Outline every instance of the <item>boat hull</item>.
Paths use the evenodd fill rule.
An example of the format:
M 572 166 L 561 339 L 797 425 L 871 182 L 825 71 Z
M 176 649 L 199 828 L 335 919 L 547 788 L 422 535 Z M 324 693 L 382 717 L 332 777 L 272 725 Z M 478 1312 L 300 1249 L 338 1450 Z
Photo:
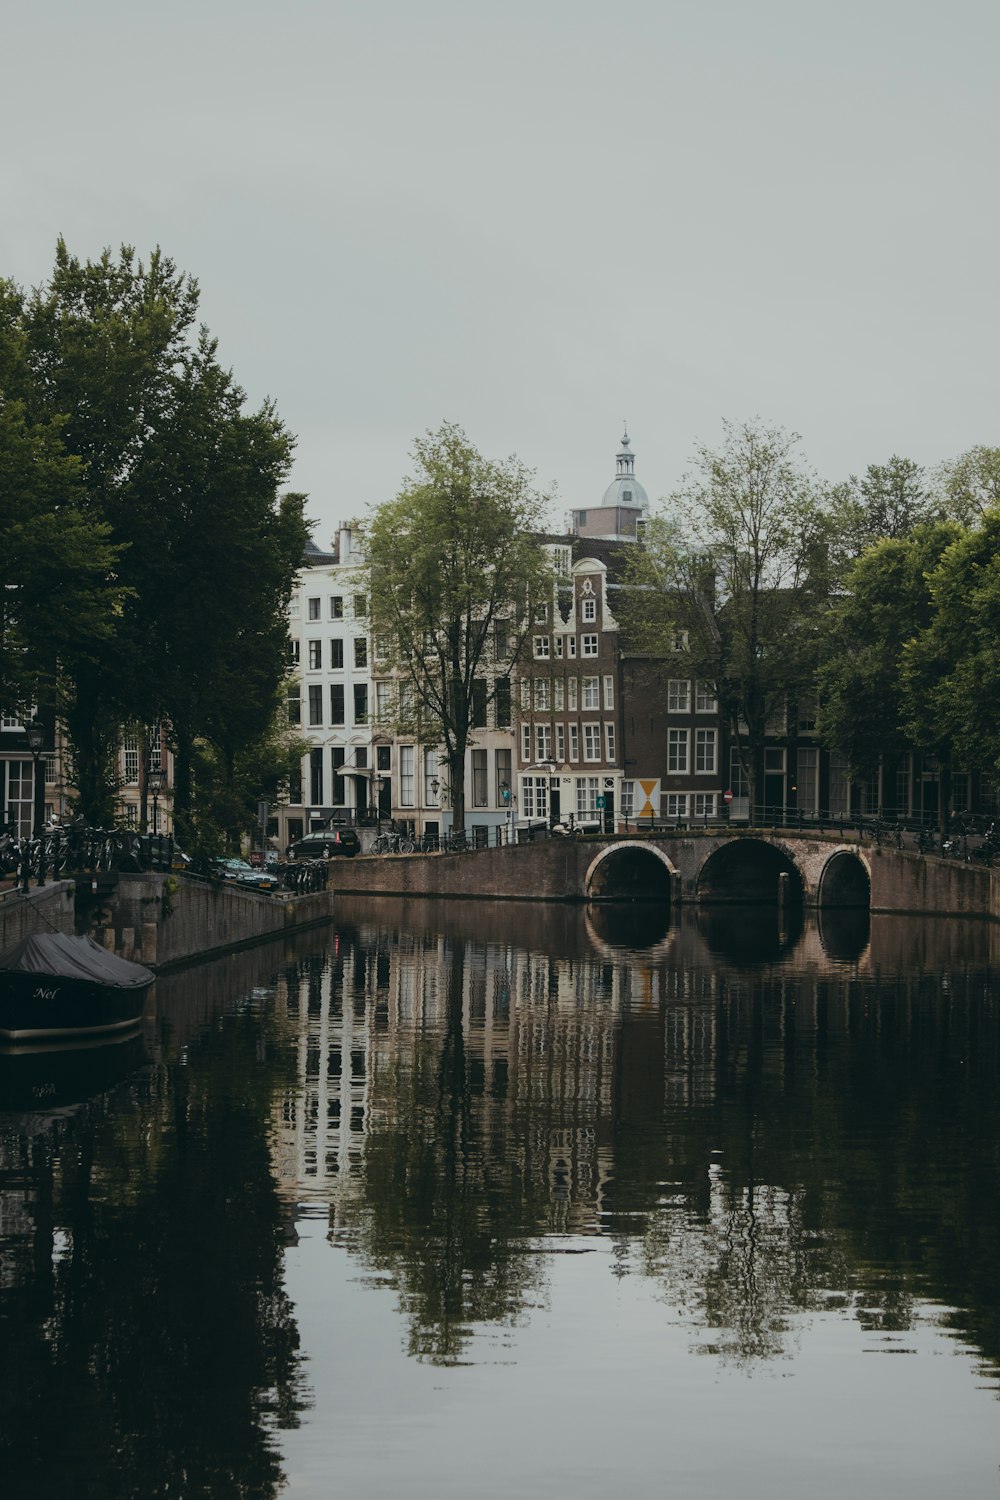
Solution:
M 0 974 L 0 1039 L 10 1043 L 51 1038 L 109 1035 L 139 1026 L 152 977 L 145 984 L 128 987 L 112 987 L 95 982 L 34 973 Z

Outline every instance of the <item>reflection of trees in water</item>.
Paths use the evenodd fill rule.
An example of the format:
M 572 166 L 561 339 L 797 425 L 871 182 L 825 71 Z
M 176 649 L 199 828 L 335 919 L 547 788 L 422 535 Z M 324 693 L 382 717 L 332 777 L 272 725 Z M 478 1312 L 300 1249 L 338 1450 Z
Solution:
M 303 1400 L 297 1365 L 298 1332 L 280 1279 L 284 1230 L 271 1178 L 267 1128 L 279 1067 L 262 1016 L 250 1013 L 228 1019 L 188 1049 L 185 1060 L 133 1078 L 120 1093 L 97 1099 L 72 1117 L 54 1117 L 29 1140 L 11 1120 L 0 1137 L 0 1185 L 7 1205 L 17 1198 L 21 1218 L 4 1264 L 0 1420 L 4 1496 L 43 1499 L 81 1495 L 123 1500 L 152 1495 L 274 1497 L 283 1482 L 271 1431 L 295 1423 Z
M 368 927 L 358 934 L 369 974 L 382 973 L 373 1032 L 369 1127 L 350 1212 L 335 1231 L 370 1264 L 394 1276 L 411 1322 L 411 1349 L 434 1360 L 460 1358 L 473 1323 L 510 1323 L 539 1292 L 538 1236 L 556 1233 L 607 1234 L 644 1268 L 725 1357 L 747 1364 L 782 1353 L 796 1315 L 841 1304 L 865 1328 L 909 1327 L 917 1299 L 929 1297 L 966 1310 L 957 1318 L 993 1360 L 1000 1352 L 993 1268 L 1000 1221 L 1000 1174 L 992 1145 L 1000 1133 L 998 1014 L 988 976 L 955 976 L 943 994 L 941 976 L 883 981 L 785 965 L 754 972 L 751 965 L 693 967 L 691 927 L 640 973 L 633 953 L 622 963 L 545 955 L 456 935 L 437 948 Z M 430 990 L 446 1000 L 433 1016 L 416 1014 L 413 997 Z M 406 992 L 406 1024 L 397 1013 Z

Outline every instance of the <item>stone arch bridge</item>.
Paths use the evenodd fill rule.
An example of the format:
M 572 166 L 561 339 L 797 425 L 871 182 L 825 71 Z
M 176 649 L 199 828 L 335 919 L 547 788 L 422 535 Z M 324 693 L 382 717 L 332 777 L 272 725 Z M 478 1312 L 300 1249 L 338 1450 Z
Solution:
M 579 901 L 649 899 L 671 903 L 784 902 L 810 907 L 851 906 L 875 910 L 1000 916 L 1000 872 L 909 851 L 883 848 L 838 836 L 722 828 L 669 834 L 639 834 L 577 839 L 549 838 L 525 845 L 463 853 L 363 858 L 333 861 L 330 880 L 334 891 L 423 896 Z

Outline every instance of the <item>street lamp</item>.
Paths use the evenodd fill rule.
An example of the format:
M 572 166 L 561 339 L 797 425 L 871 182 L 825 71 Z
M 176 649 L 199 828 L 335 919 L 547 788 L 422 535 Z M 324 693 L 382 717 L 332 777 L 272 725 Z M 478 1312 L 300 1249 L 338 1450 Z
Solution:
M 158 800 L 165 783 L 165 771 L 161 768 L 153 768 L 148 771 L 147 784 L 153 800 L 152 831 L 155 835 L 158 831 Z
M 45 740 L 45 729 L 40 719 L 36 716 L 30 724 L 24 728 L 33 763 L 33 836 L 36 840 L 41 837 L 44 818 L 44 779 L 40 772 L 40 756 Z
M 433 776 L 430 780 L 429 786 L 435 805 L 437 802 L 440 786 L 440 782 L 437 776 Z
M 373 778 L 373 788 L 375 796 L 375 811 L 377 820 L 381 818 L 381 793 L 384 782 L 383 776 L 378 772 Z

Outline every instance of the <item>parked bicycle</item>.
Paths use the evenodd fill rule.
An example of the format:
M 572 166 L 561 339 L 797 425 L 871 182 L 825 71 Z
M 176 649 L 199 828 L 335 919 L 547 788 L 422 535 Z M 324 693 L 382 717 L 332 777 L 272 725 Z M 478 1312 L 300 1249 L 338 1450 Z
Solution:
M 379 834 L 375 839 L 371 847 L 373 853 L 381 855 L 398 853 L 403 854 L 413 853 L 415 848 L 414 841 L 408 836 L 393 831 Z

